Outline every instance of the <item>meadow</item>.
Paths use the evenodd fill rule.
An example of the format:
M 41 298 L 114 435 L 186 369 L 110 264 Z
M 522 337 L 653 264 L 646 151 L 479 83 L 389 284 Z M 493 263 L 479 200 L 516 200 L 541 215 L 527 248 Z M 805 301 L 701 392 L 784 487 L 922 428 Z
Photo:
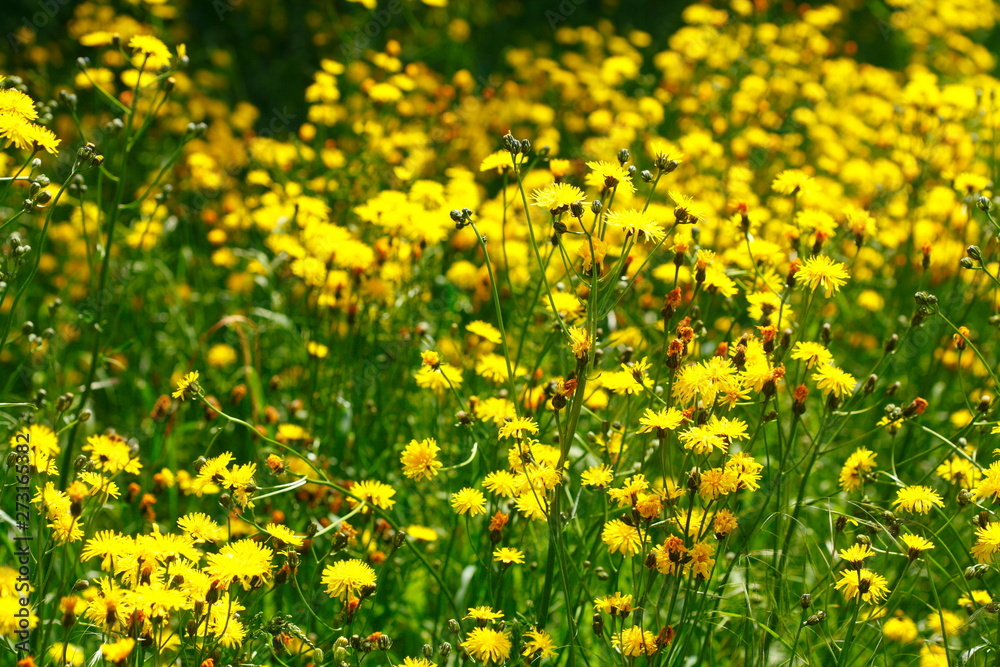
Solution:
M 434 667 L 540 665 L 575 667 L 1000 665 L 1000 412 L 1000 197 L 999 3 L 994 0 L 837 0 L 827 4 L 741 0 L 669 3 L 346 0 L 270 3 L 259 0 L 57 0 L 5 8 L 0 86 L 0 665 L 15 667 Z

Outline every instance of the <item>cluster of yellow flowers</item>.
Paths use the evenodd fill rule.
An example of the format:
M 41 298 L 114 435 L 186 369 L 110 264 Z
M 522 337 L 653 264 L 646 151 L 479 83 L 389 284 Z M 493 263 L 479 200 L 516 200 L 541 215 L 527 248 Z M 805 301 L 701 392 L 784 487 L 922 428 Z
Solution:
M 361 28 L 379 24 L 379 46 L 334 54 L 322 12 L 306 12 L 318 58 L 292 97 L 301 113 L 259 108 L 226 92 L 230 53 L 186 53 L 194 36 L 172 3 L 82 2 L 67 22 L 78 70 L 60 80 L 0 77 L 0 311 L 0 365 L 6 370 L 0 412 L 12 453 L 5 468 L 30 472 L 30 493 L 0 475 L 0 509 L 35 513 L 18 530 L 35 531 L 29 566 L 0 564 L 0 651 L 20 667 L 81 667 L 100 658 L 113 665 L 358 665 L 370 654 L 403 667 L 584 661 L 662 664 L 836 659 L 948 665 L 981 651 L 1000 654 L 993 586 L 1000 549 L 1000 462 L 996 458 L 1000 278 L 995 188 L 1000 160 L 997 55 L 980 42 L 1000 18 L 995 0 L 773 7 L 765 0 L 689 3 L 672 35 L 559 21 L 547 37 L 502 51 L 498 78 L 438 64 L 381 19 L 420 10 L 456 43 L 469 39 L 478 18 L 507 10 L 365 0 Z M 857 12 L 873 11 L 902 67 L 870 65 Z M 266 3 L 224 8 L 261 21 Z M 22 57 L 37 66 L 48 52 L 40 43 Z

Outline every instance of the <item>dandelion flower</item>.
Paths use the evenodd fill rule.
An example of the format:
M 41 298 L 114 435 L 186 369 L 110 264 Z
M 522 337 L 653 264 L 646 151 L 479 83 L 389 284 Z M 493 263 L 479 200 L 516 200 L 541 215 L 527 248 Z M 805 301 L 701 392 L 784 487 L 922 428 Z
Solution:
M 535 205 L 545 208 L 554 214 L 565 212 L 574 203 L 584 200 L 584 192 L 577 187 L 564 183 L 555 183 L 543 188 L 534 190 L 531 196 L 535 201 Z
M 506 661 L 509 656 L 512 645 L 509 634 L 487 627 L 473 629 L 467 636 L 465 641 L 461 644 L 474 659 L 483 661 L 487 664 L 492 662 L 499 663 Z
M 602 540 L 607 546 L 610 553 L 621 553 L 627 556 L 632 556 L 639 552 L 641 545 L 641 540 L 637 529 L 621 520 L 616 519 L 606 523 L 602 532 Z
M 101 645 L 101 653 L 104 659 L 109 662 L 116 665 L 123 664 L 127 661 L 133 650 L 136 643 L 134 639 L 130 638 L 124 638 L 112 643 L 106 643 Z
M 898 612 L 895 616 L 885 621 L 882 627 L 883 636 L 888 640 L 908 644 L 912 642 L 918 637 L 919 633 L 917 626 L 914 621 L 907 617 L 902 612 Z
M 374 588 L 377 583 L 377 577 L 373 567 L 357 559 L 349 559 L 327 565 L 322 572 L 321 582 L 326 586 L 326 592 L 330 597 L 351 600 L 356 598 L 363 590 Z
M 811 341 L 801 341 L 795 343 L 791 352 L 791 358 L 795 360 L 806 361 L 807 368 L 832 364 L 834 360 L 833 356 L 826 347 L 820 343 Z
M 458 514 L 467 514 L 471 516 L 475 516 L 485 513 L 486 501 L 485 496 L 478 490 L 467 487 L 451 495 L 451 505 Z
M 856 379 L 849 373 L 831 364 L 823 366 L 811 376 L 813 381 L 817 383 L 817 387 L 826 395 L 832 394 L 838 398 L 842 398 L 852 393 L 856 385 Z
M 632 182 L 630 173 L 627 168 L 620 164 L 604 161 L 594 161 L 585 163 L 592 171 L 586 175 L 585 180 L 588 186 L 599 188 L 617 188 L 624 193 L 631 194 L 635 192 L 635 187 Z
M 893 507 L 906 511 L 924 514 L 928 513 L 933 507 L 944 507 L 943 498 L 931 488 L 926 486 L 913 485 L 902 488 L 897 491 L 897 498 L 892 503 Z
M 656 652 L 658 648 L 656 637 L 652 632 L 634 626 L 623 630 L 612 638 L 612 645 L 620 650 L 622 654 L 628 657 L 650 656 Z
M 840 550 L 838 554 L 841 559 L 857 567 L 861 565 L 865 560 L 876 555 L 875 551 L 868 544 L 854 544 L 848 548 Z
M 379 508 L 385 510 L 390 510 L 394 506 L 396 501 L 391 498 L 397 493 L 392 486 L 378 481 L 371 480 L 367 480 L 353 484 L 350 488 L 353 497 L 348 497 L 348 503 L 353 507 L 357 506 L 360 502 L 365 502 L 370 506 Z
M 844 570 L 839 581 L 835 584 L 835 588 L 842 591 L 846 600 L 851 600 L 859 596 L 865 603 L 876 604 L 884 600 L 888 593 L 888 582 L 886 578 L 865 568 L 858 570 Z
M 675 408 L 666 408 L 656 411 L 646 408 L 644 415 L 639 419 L 639 423 L 643 426 L 636 432 L 641 433 L 646 433 L 663 430 L 674 430 L 682 424 L 685 418 L 682 412 Z
M 814 290 L 818 287 L 824 288 L 826 298 L 830 297 L 842 287 L 850 276 L 845 264 L 837 262 L 826 256 L 821 255 L 811 257 L 804 262 L 795 274 L 796 279 Z
M 552 657 L 556 655 L 555 644 L 551 636 L 544 630 L 538 629 L 534 629 L 526 632 L 523 637 L 525 640 L 522 656 L 533 657 L 537 654 L 541 658 Z
M 468 612 L 464 619 L 471 619 L 480 622 L 486 622 L 503 619 L 503 612 L 495 612 L 490 606 L 476 606 L 468 609 Z
M 934 548 L 933 542 L 921 536 L 906 533 L 899 536 L 908 549 L 907 554 L 910 560 L 914 560 L 920 556 L 923 552 Z
M 432 437 L 421 441 L 413 440 L 404 448 L 400 458 L 403 467 L 403 474 L 414 480 L 430 479 L 437 475 L 443 464 L 435 458 L 440 449 Z
M 533 419 L 526 417 L 515 417 L 508 420 L 500 426 L 499 433 L 500 440 L 512 437 L 520 440 L 526 433 L 534 435 L 538 433 L 538 425 Z
M 524 553 L 516 548 L 506 547 L 500 547 L 493 551 L 493 560 L 504 565 L 519 564 L 524 564 Z
M 629 209 L 621 211 L 614 211 L 608 212 L 605 219 L 608 225 L 622 229 L 627 234 L 636 236 L 638 240 L 648 241 L 657 243 L 665 237 L 666 233 L 662 226 L 647 214 L 636 209 Z
M 199 378 L 199 371 L 194 371 L 187 374 L 178 382 L 176 390 L 171 394 L 175 398 L 179 398 L 182 400 L 186 400 L 197 394 L 200 388 L 197 382 Z

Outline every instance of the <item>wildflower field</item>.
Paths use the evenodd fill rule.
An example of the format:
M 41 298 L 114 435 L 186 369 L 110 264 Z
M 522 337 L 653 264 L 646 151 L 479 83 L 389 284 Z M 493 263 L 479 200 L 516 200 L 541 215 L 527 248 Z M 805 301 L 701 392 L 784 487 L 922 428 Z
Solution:
M 994 0 L 895 0 L 651 2 L 408 0 L 169 0 L 27 1 L 4 6 L 0 28 L 0 667 L 457 667 L 465 665 L 640 666 L 1000 665 L 1000 200 L 994 193 L 1000 174 L 1000 4 Z

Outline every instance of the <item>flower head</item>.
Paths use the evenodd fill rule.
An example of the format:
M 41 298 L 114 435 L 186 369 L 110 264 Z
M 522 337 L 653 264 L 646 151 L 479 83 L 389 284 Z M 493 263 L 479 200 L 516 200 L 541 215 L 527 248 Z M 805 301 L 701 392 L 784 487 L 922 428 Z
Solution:
M 326 591 L 329 596 L 349 600 L 354 599 L 362 592 L 375 588 L 377 581 L 377 577 L 373 568 L 367 564 L 357 559 L 350 559 L 337 562 L 326 566 L 323 571 L 321 581 L 326 587 Z

